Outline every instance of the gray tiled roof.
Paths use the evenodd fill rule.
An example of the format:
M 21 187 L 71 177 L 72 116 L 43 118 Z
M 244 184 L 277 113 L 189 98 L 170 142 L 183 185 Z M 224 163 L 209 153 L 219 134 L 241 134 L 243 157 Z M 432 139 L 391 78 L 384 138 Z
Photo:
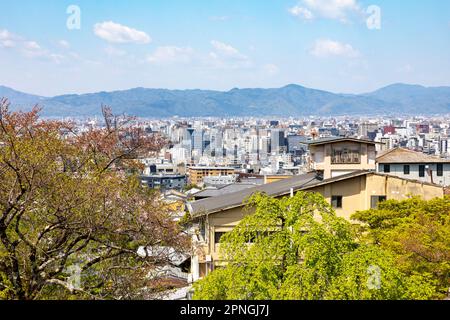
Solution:
M 223 186 L 218 188 L 206 189 L 194 194 L 193 196 L 198 198 L 199 197 L 207 198 L 211 197 L 220 196 L 230 193 L 232 193 L 251 188 L 255 187 L 255 184 L 243 183 L 233 183 L 235 184 L 231 184 Z
M 263 185 L 258 186 L 241 191 L 197 201 L 187 203 L 187 206 L 193 217 L 219 212 L 228 209 L 243 206 L 246 199 L 253 194 L 257 192 L 263 192 L 270 196 L 281 196 L 289 194 L 292 188 L 294 192 L 332 183 L 357 177 L 365 175 L 374 175 L 388 177 L 442 188 L 442 187 L 436 184 L 426 182 L 403 178 L 393 175 L 379 173 L 369 170 L 359 170 L 351 173 L 324 180 L 319 179 L 315 172 L 309 173 L 291 178 Z
M 425 163 L 423 164 L 430 163 L 450 163 L 450 160 L 428 155 L 422 153 L 402 148 L 396 148 L 394 149 L 388 150 L 378 155 L 376 161 L 379 163 L 391 164 L 398 163 Z
M 271 196 L 282 195 L 290 192 L 290 189 L 298 190 L 307 185 L 311 185 L 322 181 L 317 178 L 316 173 L 309 173 L 307 174 L 301 175 L 267 184 L 245 189 L 240 191 L 226 194 L 206 199 L 188 203 L 188 208 L 193 216 L 201 215 L 207 213 L 217 212 L 229 208 L 241 206 L 246 198 L 247 198 L 256 192 L 263 192 Z

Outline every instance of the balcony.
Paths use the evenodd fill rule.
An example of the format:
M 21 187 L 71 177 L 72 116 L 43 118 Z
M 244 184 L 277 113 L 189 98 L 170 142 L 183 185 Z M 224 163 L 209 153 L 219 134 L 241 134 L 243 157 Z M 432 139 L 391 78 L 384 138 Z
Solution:
M 361 155 L 359 152 L 355 151 L 348 151 L 344 150 L 342 151 L 338 150 L 334 150 L 332 151 L 331 160 L 331 164 L 360 164 L 361 162 Z

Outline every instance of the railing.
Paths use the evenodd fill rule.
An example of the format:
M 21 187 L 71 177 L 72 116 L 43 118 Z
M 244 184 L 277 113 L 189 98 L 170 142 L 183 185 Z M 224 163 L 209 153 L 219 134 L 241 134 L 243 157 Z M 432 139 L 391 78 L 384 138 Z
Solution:
M 351 152 L 333 152 L 332 156 L 331 157 L 331 163 L 334 164 L 360 164 L 361 162 L 361 156 L 359 153 Z

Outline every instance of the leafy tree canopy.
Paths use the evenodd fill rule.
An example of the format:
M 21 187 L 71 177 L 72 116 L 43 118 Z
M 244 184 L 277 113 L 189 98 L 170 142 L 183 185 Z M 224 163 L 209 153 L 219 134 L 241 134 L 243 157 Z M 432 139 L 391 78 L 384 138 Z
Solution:
M 332 208 L 320 194 L 299 192 L 293 197 L 276 199 L 263 194 L 254 194 L 247 202 L 247 209 L 252 211 L 229 233 L 223 236 L 220 247 L 223 258 L 229 262 L 225 267 L 216 269 L 209 275 L 195 284 L 194 299 L 388 299 L 428 299 L 435 295 L 435 283 L 428 275 L 406 274 L 397 268 L 393 254 L 374 245 L 360 243 L 359 238 L 351 224 L 344 219 L 337 217 Z
M 407 274 L 427 274 L 436 280 L 441 295 L 446 294 L 450 285 L 450 197 L 438 198 L 429 201 L 425 201 L 416 196 L 403 201 L 390 200 L 379 204 L 379 208 L 355 213 L 351 218 L 364 222 L 363 229 L 366 243 L 379 245 L 382 249 L 390 251 L 395 255 L 396 265 Z
M 136 156 L 140 153 L 158 149 L 158 137 L 148 136 L 141 131 L 130 126 L 121 126 L 117 118 L 104 108 L 107 129 L 93 129 L 80 132 L 70 123 L 39 120 L 37 108 L 27 113 L 13 113 L 8 111 L 8 102 L 2 99 L 0 108 L 0 299 L 114 298 L 119 299 L 142 297 L 142 287 L 149 285 L 146 274 L 160 264 L 169 263 L 168 258 L 160 254 L 142 258 L 136 254 L 138 247 L 170 246 L 182 250 L 188 244 L 172 217 L 170 210 L 159 201 L 156 195 L 142 188 L 138 179 L 132 172 L 137 168 Z

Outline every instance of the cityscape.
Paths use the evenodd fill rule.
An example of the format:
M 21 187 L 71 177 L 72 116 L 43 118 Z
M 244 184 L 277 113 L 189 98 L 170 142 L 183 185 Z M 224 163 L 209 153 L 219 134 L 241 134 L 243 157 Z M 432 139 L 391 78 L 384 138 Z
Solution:
M 0 10 L 9 14 L 0 23 L 0 303 L 16 300 L 68 301 L 72 300 L 145 301 L 171 318 L 278 317 L 283 308 L 301 309 L 300 301 L 432 300 L 440 303 L 450 299 L 450 36 L 449 2 L 412 0 L 408 6 L 383 0 L 373 2 L 360 0 L 206 1 L 92 2 L 87 0 L 54 2 L 20 0 L 17 4 L 0 2 Z
M 439 159 L 443 164 L 450 160 L 450 116 L 431 117 L 417 116 L 400 118 L 378 117 L 344 117 L 328 118 L 311 116 L 297 119 L 291 118 L 284 119 L 276 118 L 263 119 L 250 117 L 244 118 L 178 118 L 154 120 L 136 119 L 133 124 L 149 133 L 161 134 L 169 142 L 158 153 L 149 158 L 140 159 L 146 168 L 142 173 L 142 179 L 153 188 L 184 190 L 187 185 L 206 186 L 217 186 L 235 183 L 240 176 L 293 176 L 311 171 L 309 145 L 318 140 L 348 138 L 371 140 L 376 144 L 377 155 L 393 149 L 399 149 L 413 151 L 424 159 Z M 104 121 L 100 118 L 77 120 L 77 130 L 82 131 L 104 126 Z M 191 177 L 195 170 L 208 169 L 214 171 L 201 178 Z M 449 185 L 450 181 L 442 181 L 443 186 Z

